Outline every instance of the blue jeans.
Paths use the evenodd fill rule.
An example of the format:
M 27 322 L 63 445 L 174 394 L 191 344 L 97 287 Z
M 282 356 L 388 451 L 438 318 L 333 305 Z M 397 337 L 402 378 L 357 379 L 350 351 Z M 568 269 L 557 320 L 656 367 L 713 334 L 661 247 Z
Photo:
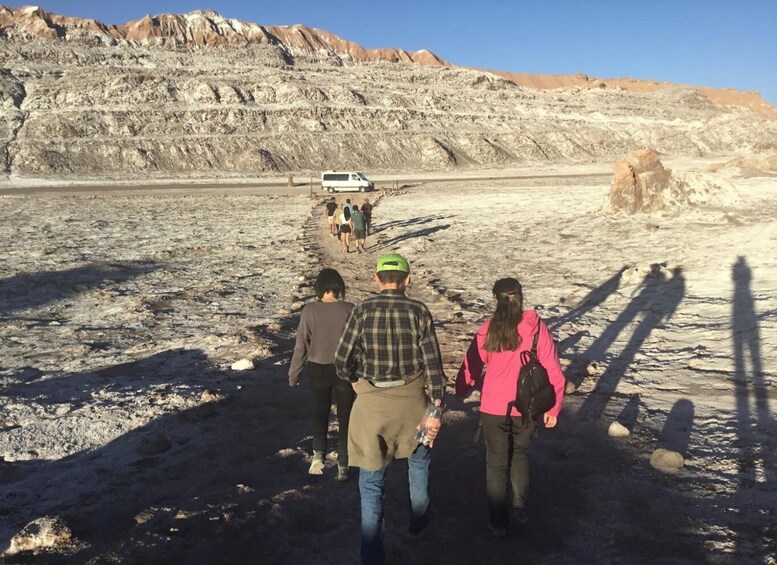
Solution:
M 384 522 L 383 509 L 385 477 L 387 466 L 377 471 L 360 470 L 359 479 L 359 486 L 361 505 L 361 520 L 362 532 L 361 557 L 363 565 L 382 565 L 385 561 L 385 551 L 383 543 L 384 533 Z M 429 448 L 420 444 L 415 452 L 408 458 L 408 474 L 411 515 L 410 527 L 423 527 L 428 520 L 429 497 L 428 492 L 428 480 L 431 457 Z

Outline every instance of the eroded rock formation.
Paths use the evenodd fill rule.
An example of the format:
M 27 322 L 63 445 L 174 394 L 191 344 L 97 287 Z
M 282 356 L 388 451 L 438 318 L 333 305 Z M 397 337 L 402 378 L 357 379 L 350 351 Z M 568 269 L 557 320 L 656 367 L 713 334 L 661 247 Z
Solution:
M 723 179 L 700 173 L 690 173 L 675 175 L 664 167 L 657 152 L 649 148 L 643 148 L 632 152 L 624 159 L 615 163 L 613 167 L 613 179 L 604 211 L 612 213 L 623 212 L 631 214 L 679 210 L 692 206 L 730 202 L 737 197 L 733 187 Z

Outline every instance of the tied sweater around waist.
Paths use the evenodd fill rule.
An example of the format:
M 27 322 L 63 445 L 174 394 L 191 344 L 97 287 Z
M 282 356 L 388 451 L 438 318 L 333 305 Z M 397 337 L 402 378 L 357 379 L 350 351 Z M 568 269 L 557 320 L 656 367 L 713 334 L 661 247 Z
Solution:
M 354 384 L 354 389 L 357 396 L 351 412 L 348 442 L 349 464 L 370 471 L 376 471 L 388 465 L 392 459 L 403 459 L 409 457 L 418 446 L 415 436 L 416 428 L 423 418 L 428 401 L 425 391 L 424 377 L 419 377 L 404 385 L 390 388 L 378 388 L 362 378 Z

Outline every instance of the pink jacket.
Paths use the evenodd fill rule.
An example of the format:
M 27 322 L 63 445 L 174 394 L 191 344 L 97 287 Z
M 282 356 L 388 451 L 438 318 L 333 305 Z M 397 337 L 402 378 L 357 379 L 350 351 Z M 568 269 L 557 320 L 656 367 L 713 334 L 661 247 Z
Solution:
M 494 415 L 505 415 L 507 411 L 507 404 L 515 399 L 518 374 L 521 366 L 520 352 L 531 349 L 534 334 L 539 330 L 537 358 L 547 371 L 550 381 L 556 392 L 556 405 L 546 413 L 557 418 L 561 408 L 565 386 L 565 378 L 562 372 L 554 342 L 546 325 L 533 310 L 525 310 L 518 326 L 520 345 L 516 351 L 488 352 L 483 347 L 490 320 L 481 325 L 466 354 L 456 380 L 456 396 L 463 396 L 476 385 L 485 365 L 487 365 L 481 396 L 481 412 Z M 513 407 L 512 416 L 520 416 L 519 412 Z

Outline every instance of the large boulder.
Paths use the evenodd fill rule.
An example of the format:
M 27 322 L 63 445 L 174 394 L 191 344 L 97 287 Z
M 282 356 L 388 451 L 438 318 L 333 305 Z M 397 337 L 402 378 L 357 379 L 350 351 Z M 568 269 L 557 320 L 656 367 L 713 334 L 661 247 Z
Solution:
M 658 153 L 652 149 L 644 148 L 632 152 L 624 159 L 616 163 L 613 167 L 613 179 L 605 211 L 621 211 L 631 214 L 661 210 L 664 206 L 664 194 L 670 187 L 671 173 L 665 169 L 659 159 Z

